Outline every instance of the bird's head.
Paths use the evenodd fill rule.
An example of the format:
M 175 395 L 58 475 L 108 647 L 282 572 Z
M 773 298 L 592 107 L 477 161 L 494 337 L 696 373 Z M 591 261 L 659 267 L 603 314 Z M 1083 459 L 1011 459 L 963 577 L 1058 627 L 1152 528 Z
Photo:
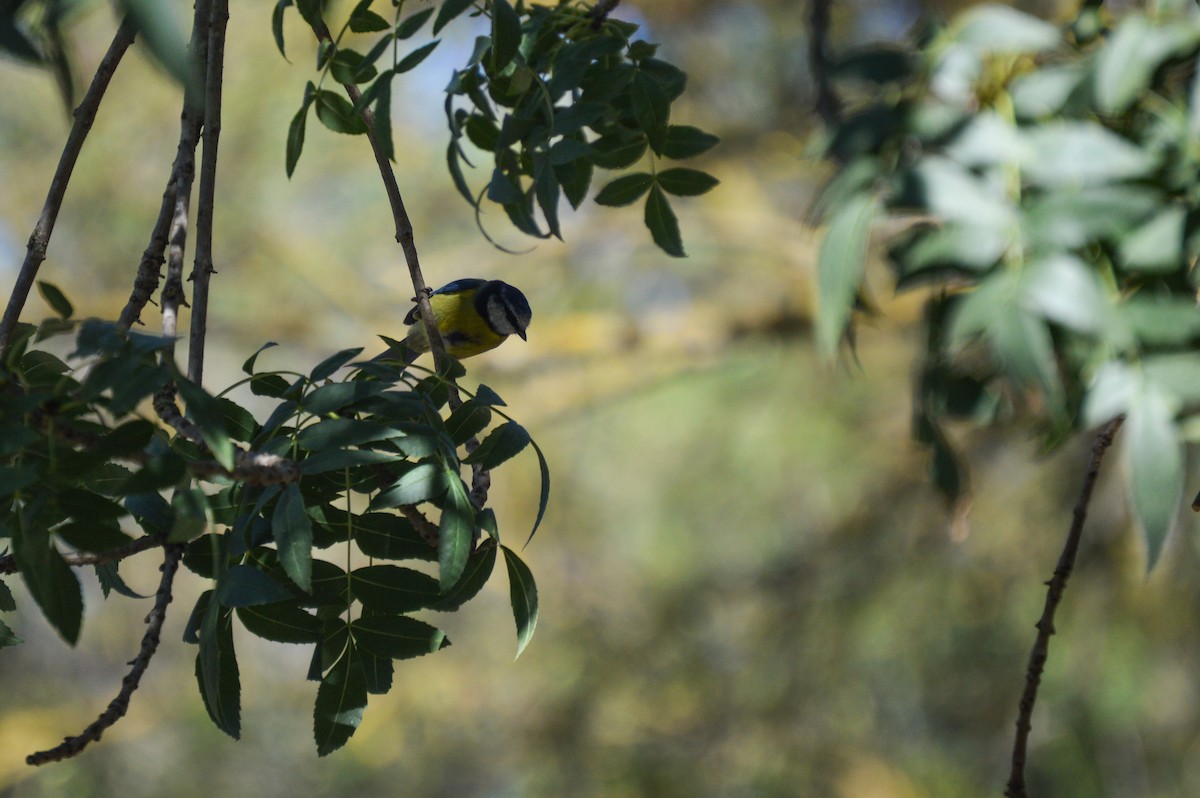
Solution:
M 478 297 L 482 306 L 482 314 L 493 331 L 501 335 L 517 335 L 525 341 L 526 330 L 531 320 L 531 311 L 528 301 L 521 291 L 513 286 L 498 280 L 492 280 L 480 288 Z

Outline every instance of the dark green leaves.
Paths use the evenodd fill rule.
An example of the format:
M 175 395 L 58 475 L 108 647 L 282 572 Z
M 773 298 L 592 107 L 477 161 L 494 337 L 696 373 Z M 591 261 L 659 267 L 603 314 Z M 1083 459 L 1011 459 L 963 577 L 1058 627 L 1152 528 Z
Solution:
M 348 649 L 321 681 L 314 710 L 314 735 L 319 756 L 325 756 L 343 746 L 356 730 L 361 721 L 367 702 L 367 688 L 365 676 L 359 658 L 352 649 Z
M 835 214 L 828 225 L 818 258 L 820 313 L 818 317 L 817 338 L 820 349 L 827 356 L 831 356 L 837 349 L 850 318 L 865 268 L 870 231 L 876 210 L 876 199 L 871 195 L 865 193 L 844 204 Z
M 311 589 L 311 572 L 312 526 L 304 505 L 304 499 L 298 486 L 294 483 L 286 487 L 276 505 L 271 522 L 272 534 L 278 547 L 280 562 L 286 574 L 305 592 Z
M 496 0 L 483 6 L 491 21 L 490 36 L 481 37 L 468 65 L 456 72 L 447 89 L 446 116 L 451 135 L 447 164 L 458 192 L 480 212 L 479 196 L 501 206 L 516 229 L 534 237 L 562 236 L 558 210 L 562 196 L 577 209 L 592 185 L 594 168 L 620 169 L 632 166 L 650 151 L 657 157 L 689 158 L 709 150 L 718 140 L 694 127 L 670 125 L 671 105 L 683 92 L 687 76 L 675 66 L 654 58 L 656 44 L 629 40 L 636 27 L 610 19 L 604 26 L 581 26 L 568 5 L 532 7 Z M 684 255 L 678 224 L 665 195 L 694 196 L 711 189 L 717 182 L 701 171 L 666 169 L 661 183 L 647 172 L 612 180 L 596 197 L 602 206 L 628 205 L 649 194 L 644 216 L 655 244 L 673 256 Z M 461 165 L 469 162 L 461 141 L 464 137 L 491 157 L 485 191 L 470 188 Z M 442 5 L 434 31 L 470 6 L 449 1 Z
M 502 547 L 509 579 L 511 605 L 517 630 L 517 657 L 521 654 L 528 645 L 534 633 L 538 617 L 538 601 L 536 585 L 531 571 L 515 552 L 507 547 Z
M 74 313 L 73 307 L 62 291 L 52 284 L 44 281 L 37 281 L 37 287 L 42 297 L 53 310 L 64 320 L 69 319 Z

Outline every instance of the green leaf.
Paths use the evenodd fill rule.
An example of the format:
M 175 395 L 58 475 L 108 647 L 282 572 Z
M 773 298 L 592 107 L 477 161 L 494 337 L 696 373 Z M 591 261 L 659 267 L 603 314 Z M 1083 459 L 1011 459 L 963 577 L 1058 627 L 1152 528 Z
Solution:
M 303 398 L 303 408 L 313 415 L 318 416 L 348 409 L 359 402 L 377 396 L 390 388 L 386 382 L 372 382 L 356 381 L 351 382 L 327 384 L 316 389 Z
M 1167 395 L 1152 382 L 1143 381 L 1138 391 L 1133 395 L 1125 427 L 1128 443 L 1126 449 L 1130 471 L 1134 508 L 1146 539 L 1149 569 L 1156 563 L 1175 516 L 1183 482 L 1184 466 L 1178 434 L 1174 420 L 1174 410 Z
M 375 565 L 356 569 L 350 574 L 350 587 L 352 595 L 367 609 L 383 613 L 405 613 L 429 607 L 437 600 L 439 594 L 438 581 L 421 572 L 391 565 Z
M 518 53 L 522 38 L 520 17 L 507 0 L 492 0 L 491 6 L 492 20 L 492 45 L 489 73 L 498 76 L 512 61 Z
M 465 569 L 472 548 L 475 535 L 474 510 L 469 498 L 466 487 L 454 469 L 446 466 L 443 478 L 448 485 L 447 499 L 443 507 L 439 527 L 438 545 L 439 583 L 443 591 L 450 589 L 459 581 Z
M 305 592 L 310 592 L 312 587 L 312 528 L 298 484 L 292 482 L 284 490 L 277 502 L 272 517 L 272 533 L 277 545 L 281 565 L 288 576 Z
M 1100 333 L 1110 325 L 1111 305 L 1095 272 L 1079 259 L 1068 255 L 1057 255 L 1030 263 L 1024 274 L 1024 306 L 1049 320 L 1082 332 Z
M 508 421 L 495 429 L 482 441 L 477 449 L 461 462 L 468 464 L 478 464 L 489 470 L 498 466 L 523 450 L 531 441 L 529 433 L 519 424 L 513 421 Z
M 187 542 L 202 534 L 208 525 L 208 498 L 200 488 L 176 488 L 172 496 L 171 505 L 173 517 L 167 537 L 168 542 Z
M 271 25 L 273 35 L 277 48 L 282 56 L 287 60 L 285 49 L 284 35 L 283 30 L 284 14 L 285 10 L 293 4 L 292 0 L 278 0 L 272 12 L 272 21 Z
M 350 17 L 348 23 L 351 31 L 357 33 L 367 33 L 387 30 L 391 27 L 391 23 L 377 13 L 361 5 L 356 8 Z
M 455 444 L 460 446 L 487 427 L 491 420 L 492 414 L 490 407 L 473 398 L 462 404 L 459 408 L 452 412 L 445 422 L 446 431 L 450 438 Z
M 12 612 L 16 610 L 16 603 L 10 588 L 6 584 L 3 579 L 0 579 L 0 612 Z
M 669 119 L 670 99 L 658 82 L 641 70 L 638 70 L 631 83 L 630 94 L 634 114 L 641 129 L 646 135 L 650 148 L 657 154 L 662 155 L 666 140 Z
M 367 703 L 366 680 L 356 651 L 351 646 L 323 678 L 318 689 L 314 710 L 314 735 L 319 756 L 325 756 L 342 747 L 356 731 L 361 722 Z
M 219 401 L 190 380 L 179 376 L 176 380 L 176 386 L 180 395 L 186 403 L 186 415 L 194 421 L 199 428 L 202 437 L 219 465 L 228 470 L 233 470 L 235 448 L 226 425 L 225 411 Z
M 513 550 L 502 545 L 509 580 L 511 605 L 517 630 L 517 658 L 525 650 L 533 636 L 538 618 L 538 600 L 536 584 L 529 568 Z
M 686 168 L 671 168 L 657 174 L 656 181 L 661 188 L 668 193 L 680 196 L 696 196 L 706 193 L 720 183 L 717 179 L 702 171 Z
M 538 511 L 526 545 L 531 541 L 544 517 L 548 504 L 550 489 L 550 474 L 548 464 L 542 451 L 536 442 L 531 440 L 531 444 L 538 459 L 540 476 L 540 487 Z
M 127 585 L 119 574 L 118 565 L 116 561 L 100 563 L 95 566 L 95 572 L 105 598 L 108 598 L 110 591 L 116 591 L 119 595 L 135 599 L 145 599 L 150 598 L 152 594 L 141 594 L 134 591 Z
M 268 341 L 261 346 L 243 363 L 242 368 L 243 372 L 251 376 L 255 374 L 254 369 L 257 358 L 263 351 L 279 345 L 274 342 Z
M 396 515 L 380 513 L 368 513 L 356 518 L 354 524 L 354 539 L 362 553 L 370 557 L 395 560 L 408 559 L 417 559 L 432 561 L 437 559 L 437 550 L 423 539 L 406 519 Z
M 18 564 L 23 581 L 51 626 L 72 646 L 77 642 L 81 626 L 83 609 L 82 596 L 78 580 L 59 552 L 50 544 L 48 532 L 44 529 L 26 527 L 13 534 L 12 542 L 13 554 Z
M 1184 240 L 1187 212 L 1183 205 L 1169 204 L 1163 207 L 1147 221 L 1128 234 L 1120 243 L 1119 254 L 1121 264 L 1126 270 L 1142 273 L 1167 273 L 1183 268 L 1185 264 L 1184 251 Z
M 323 25 L 322 9 L 323 0 L 296 0 L 296 5 L 299 12 L 303 19 L 312 27 L 316 29 Z
M 651 233 L 654 241 L 664 252 L 674 257 L 686 257 L 676 217 L 665 194 L 659 186 L 655 185 L 651 189 L 645 204 L 644 221 Z
M 207 605 L 203 620 L 200 624 L 199 647 L 196 663 L 196 674 L 202 696 L 210 717 L 218 728 L 236 740 L 240 738 L 240 678 L 233 641 L 231 612 L 210 601 Z
M 372 500 L 369 506 L 372 510 L 415 505 L 441 496 L 446 491 L 446 481 L 442 470 L 433 462 L 422 462 L 414 464 L 407 468 L 393 484 L 385 489 Z
M 361 84 L 371 81 L 378 74 L 376 69 L 372 64 L 368 63 L 362 54 L 347 48 L 341 48 L 335 54 L 329 65 L 330 73 L 334 80 L 344 85 L 349 84 Z
M 430 608 L 439 611 L 455 611 L 479 593 L 490 577 L 497 558 L 497 548 L 492 545 L 475 552 L 469 557 L 466 567 L 457 583 L 445 592 Z
M 378 656 L 364 650 L 358 650 L 357 654 L 361 660 L 365 683 L 369 694 L 385 694 L 390 691 L 392 685 L 394 668 L 392 661 L 388 658 Z
M 1011 91 L 1013 105 L 1017 118 L 1023 120 L 1043 119 L 1058 113 L 1064 108 L 1074 92 L 1078 90 L 1088 73 L 1080 64 L 1069 63 L 1062 65 L 1047 65 L 1019 77 L 1013 81 Z
M 1094 91 L 1097 107 L 1102 114 L 1119 115 L 1128 110 L 1150 87 L 1154 74 L 1165 61 L 1194 47 L 1200 35 L 1200 31 L 1191 25 L 1169 24 L 1161 27 L 1153 25 L 1143 13 L 1127 14 L 1096 56 Z
M 56 536 L 78 551 L 93 553 L 100 553 L 124 547 L 132 542 L 132 538 L 122 533 L 116 524 L 109 524 L 95 520 L 91 521 L 75 521 L 56 527 L 53 531 Z
M 237 611 L 238 618 L 249 632 L 259 637 L 276 642 L 293 644 L 316 643 L 320 637 L 321 621 L 288 601 L 280 603 L 241 607 Z
M 133 22 L 140 42 L 144 43 L 156 61 L 193 96 L 198 96 L 202 84 L 197 63 L 188 49 L 176 11 L 178 6 L 156 0 L 118 0 L 118 4 Z
M 831 358 L 835 355 L 844 332 L 849 322 L 865 269 L 869 238 L 877 204 L 874 194 L 864 193 L 849 200 L 832 215 L 820 248 L 818 259 L 819 311 L 817 322 L 817 335 L 818 347 L 824 357 Z
M 23 642 L 21 638 L 17 637 L 13 630 L 2 621 L 0 621 L 0 648 L 18 645 Z
M 668 125 L 661 154 L 666 157 L 677 160 L 691 158 L 706 152 L 720 142 L 719 137 L 705 132 L 696 127 L 683 125 Z
M 1050 49 L 1059 45 L 1061 38 L 1058 28 L 1053 24 L 1007 6 L 990 4 L 977 6 L 959 16 L 956 41 L 990 53 L 1010 53 L 1035 52 Z
M 303 428 L 296 437 L 296 442 L 299 447 L 310 451 L 321 451 L 359 445 L 399 437 L 403 434 L 397 429 L 376 422 L 349 418 L 331 418 Z
M 416 49 L 409 53 L 397 63 L 394 70 L 396 75 L 409 71 L 417 66 L 431 54 L 433 50 L 437 47 L 441 40 L 435 40 Z
M 641 159 L 645 154 L 648 147 L 648 142 L 644 134 L 628 139 L 618 136 L 605 136 L 591 143 L 592 153 L 590 159 L 594 165 L 606 169 L 621 169 L 632 165 Z
M 48 282 L 38 280 L 37 284 L 39 292 L 48 305 L 64 320 L 69 319 L 73 314 L 74 310 L 72 305 L 63 293 L 54 285 Z
M 401 21 L 396 30 L 396 38 L 402 40 L 408 39 L 420 30 L 429 18 L 435 12 L 432 6 L 413 14 Z
M 318 453 L 304 460 L 300 465 L 302 472 L 306 475 L 324 474 L 333 471 L 339 471 L 349 467 L 374 464 L 391 463 L 406 459 L 406 454 L 367 449 L 354 450 L 334 449 Z
M 350 135 L 357 135 L 366 133 L 367 129 L 366 124 L 362 117 L 354 113 L 352 104 L 342 95 L 329 90 L 318 90 L 315 95 L 315 105 L 317 117 L 326 127 L 334 132 Z
M 1077 122 L 1055 122 L 1024 129 L 1022 168 L 1025 178 L 1033 185 L 1046 187 L 1067 186 L 1090 186 L 1142 177 L 1157 167 L 1157 157 L 1150 151 L 1142 148 L 1095 122 L 1081 121 Z
M 286 601 L 293 598 L 291 591 L 275 581 L 263 571 L 252 565 L 239 563 L 222 572 L 217 582 L 216 597 L 222 606 L 241 608 Z
M 435 652 L 451 644 L 443 632 L 428 624 L 403 615 L 383 615 L 373 614 L 360 617 L 352 623 L 351 633 L 355 641 L 365 650 L 392 659 L 408 659 Z
M 433 34 L 436 35 L 444 26 L 470 8 L 473 4 L 474 0 L 446 0 L 442 3 L 433 27 Z

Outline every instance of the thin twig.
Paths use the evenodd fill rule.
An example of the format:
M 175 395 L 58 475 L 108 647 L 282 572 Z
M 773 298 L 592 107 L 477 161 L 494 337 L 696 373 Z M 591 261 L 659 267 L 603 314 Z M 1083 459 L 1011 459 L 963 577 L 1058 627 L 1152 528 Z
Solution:
M 1114 418 L 1104 425 L 1094 441 L 1088 466 L 1073 513 L 1072 524 L 1052 578 L 1047 582 L 1048 590 L 1042 616 L 1036 625 L 1038 631 L 1028 662 L 1025 687 L 1020 701 L 1011 764 L 1011 770 L 1005 793 L 1006 798 L 1027 798 L 1024 772 L 1026 761 L 1028 737 L 1032 728 L 1031 719 L 1043 671 L 1048 657 L 1050 637 L 1055 633 L 1054 617 L 1075 562 L 1088 509 L 1103 457 L 1125 419 L 1123 415 Z
M 213 221 L 218 144 L 221 126 L 221 110 L 225 33 L 228 20 L 228 0 L 211 0 L 206 63 L 203 133 L 203 157 L 200 175 L 196 234 L 196 252 L 192 276 L 193 288 L 191 326 L 188 367 L 188 377 L 198 385 L 202 384 L 207 324 L 208 297 L 210 277 L 214 273 L 212 255 Z
M 815 109 L 827 128 L 832 129 L 841 121 L 841 103 L 832 85 L 831 72 L 833 60 L 829 40 L 831 0 L 811 0 L 811 43 L 809 48 L 811 72 L 815 83 L 816 95 Z
M 414 292 L 414 296 L 430 345 L 430 349 L 439 372 L 443 372 L 448 364 L 448 357 L 429 302 L 430 290 L 424 280 L 415 243 L 414 231 L 388 157 L 379 144 L 374 113 L 368 106 L 360 113 L 367 129 L 367 134 L 393 214 L 395 229 L 395 239 L 402 247 Z M 327 27 L 322 23 L 313 30 L 319 40 L 333 43 L 333 39 Z M 351 101 L 356 105 L 361 95 L 360 89 L 352 84 L 342 84 Z M 456 391 L 451 390 L 451 405 L 462 404 Z
M 119 561 L 144 551 L 163 546 L 165 542 L 161 537 L 148 535 L 137 539 L 124 546 L 99 553 L 67 553 L 62 555 L 64 560 L 69 566 L 76 567 L 101 564 Z M 0 574 L 12 574 L 19 572 L 19 566 L 11 553 L 0 557 Z
M 11 337 L 42 263 L 45 259 L 48 246 L 71 176 L 85 140 L 93 124 L 101 101 L 118 64 L 135 37 L 135 28 L 129 18 L 125 18 L 119 27 L 105 55 L 102 59 L 83 99 L 74 113 L 74 120 L 40 215 L 28 242 L 27 252 L 0 323 L 0 358 L 7 352 L 11 344 Z
M 120 315 L 118 321 L 118 326 L 126 330 L 136 323 L 140 323 L 141 311 L 150 300 L 154 291 L 157 287 L 173 209 L 175 205 L 176 189 L 175 175 L 173 170 L 167 186 L 164 191 L 159 214 L 151 233 L 150 241 L 144 252 L 137 271 L 130 297 Z
M 202 124 L 203 106 L 188 86 L 185 90 L 177 149 L 150 242 L 143 255 L 130 297 L 119 318 L 119 325 L 126 329 L 140 322 L 140 315 L 159 283 L 164 251 L 169 245 L 178 256 L 177 273 L 182 274 L 182 247 L 175 246 L 183 240 L 179 238 L 180 212 L 185 238 L 188 207 L 195 170 L 195 153 Z M 207 62 L 206 52 L 209 22 L 209 0 L 196 0 L 192 33 L 188 49 L 202 72 Z M 170 267 L 162 298 L 164 316 L 168 300 L 175 299 L 173 313 L 181 304 L 187 306 L 183 294 L 181 277 L 172 284 Z M 170 338 L 175 337 L 175 325 L 171 326 Z
M 158 647 L 167 607 L 172 602 L 172 584 L 184 551 L 184 546 L 180 544 L 169 544 L 164 547 L 164 559 L 161 569 L 162 573 L 154 606 L 146 618 L 147 628 L 143 636 L 139 652 L 132 662 L 132 667 L 122 681 L 121 689 L 102 714 L 78 735 L 66 738 L 62 743 L 51 749 L 34 753 L 25 758 L 28 765 L 39 765 L 63 760 L 81 753 L 87 745 L 100 739 L 103 733 L 125 715 L 128 710 L 130 700 Z

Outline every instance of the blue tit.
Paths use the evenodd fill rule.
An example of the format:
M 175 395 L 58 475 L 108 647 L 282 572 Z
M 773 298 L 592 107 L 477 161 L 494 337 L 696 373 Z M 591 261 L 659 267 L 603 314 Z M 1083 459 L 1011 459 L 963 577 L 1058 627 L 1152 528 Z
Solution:
M 510 335 L 517 335 L 524 340 L 531 317 L 531 310 L 526 298 L 520 290 L 502 281 L 465 278 L 451 282 L 432 292 L 429 299 L 434 318 L 448 353 L 459 359 L 473 356 L 497 347 Z M 408 326 L 407 333 L 400 346 L 394 346 L 375 359 L 395 359 L 407 364 L 430 349 L 428 336 L 415 306 L 403 319 Z

